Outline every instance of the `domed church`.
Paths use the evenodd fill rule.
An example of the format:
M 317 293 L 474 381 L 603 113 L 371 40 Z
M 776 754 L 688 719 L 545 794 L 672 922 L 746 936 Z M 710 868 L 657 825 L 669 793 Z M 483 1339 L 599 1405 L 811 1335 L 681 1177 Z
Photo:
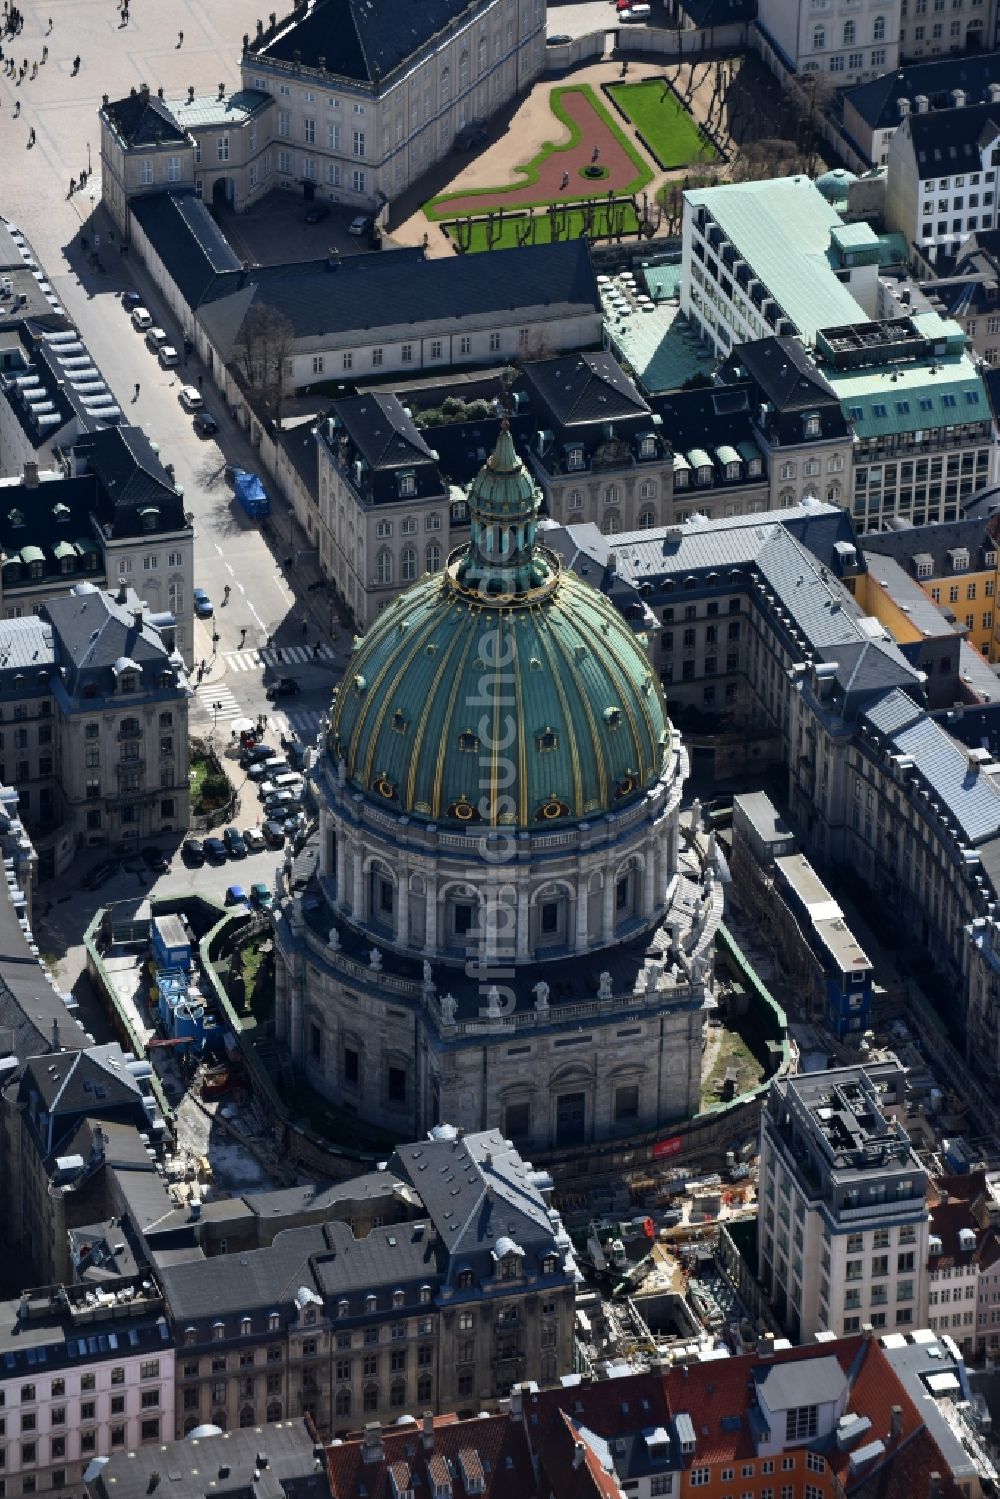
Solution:
M 277 1026 L 297 1069 L 315 1089 L 374 1129 L 412 1140 L 442 1120 L 472 1130 L 498 1126 L 523 1149 L 543 1151 L 654 1130 L 698 1112 L 703 1024 L 712 1000 L 714 939 L 723 901 L 702 842 L 678 811 L 688 762 L 644 645 L 607 599 L 539 544 L 538 494 L 504 423 L 496 447 L 468 491 L 472 538 L 438 573 L 425 575 L 388 606 L 355 646 L 324 732 L 312 777 L 321 810 L 317 874 L 277 924 Z

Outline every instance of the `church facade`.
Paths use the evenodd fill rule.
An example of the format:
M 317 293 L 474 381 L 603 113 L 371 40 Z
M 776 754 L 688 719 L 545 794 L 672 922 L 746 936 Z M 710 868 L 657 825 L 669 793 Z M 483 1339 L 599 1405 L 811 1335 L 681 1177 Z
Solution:
M 440 573 L 423 577 L 381 614 L 357 645 L 335 701 L 313 774 L 321 811 L 318 873 L 301 896 L 285 904 L 277 925 L 277 1026 L 296 1067 L 315 1089 L 372 1129 L 414 1139 L 441 1120 L 472 1130 L 496 1125 L 523 1150 L 545 1151 L 649 1131 L 689 1117 L 699 1108 L 703 1026 L 713 1002 L 713 950 L 723 899 L 695 817 L 679 813 L 687 760 L 644 646 L 605 597 L 561 565 L 536 539 L 538 494 L 505 429 L 469 492 L 471 539 Z

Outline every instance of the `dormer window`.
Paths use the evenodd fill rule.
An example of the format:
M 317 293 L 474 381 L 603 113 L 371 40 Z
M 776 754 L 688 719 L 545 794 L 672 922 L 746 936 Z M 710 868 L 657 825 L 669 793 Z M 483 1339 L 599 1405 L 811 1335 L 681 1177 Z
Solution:
M 127 671 L 122 673 L 120 680 L 120 691 L 124 694 L 130 694 L 136 691 L 136 674 L 132 671 Z
M 459 734 L 458 743 L 459 750 L 464 753 L 478 753 L 480 745 L 479 737 L 471 730 L 466 730 Z
M 337 1317 L 342 1319 L 349 1315 L 349 1303 L 347 1299 L 340 1299 L 337 1304 Z
M 646 434 L 641 437 L 639 443 L 639 454 L 640 458 L 653 458 L 656 454 L 656 438 L 651 434 Z
M 550 1275 L 556 1273 L 558 1266 L 558 1261 L 556 1256 L 552 1255 L 547 1255 L 543 1258 L 542 1265 L 542 1271 L 544 1275 Z
M 507 1281 L 519 1278 L 521 1269 L 520 1256 L 512 1252 L 502 1256 L 500 1269 L 501 1279 Z
M 558 737 L 555 731 L 550 727 L 546 727 L 537 735 L 537 745 L 539 752 L 550 752 L 555 750 L 558 745 Z
M 686 468 L 676 469 L 674 476 L 674 485 L 676 489 L 685 489 L 689 486 L 690 478 L 690 471 Z
M 415 474 L 411 471 L 404 471 L 399 473 L 398 478 L 398 483 L 399 493 L 401 497 L 413 497 L 416 493 L 416 481 Z
M 567 469 L 571 471 L 583 469 L 585 465 L 583 446 L 578 445 L 567 448 L 566 460 L 567 464 Z
M 725 469 L 725 477 L 729 480 L 740 479 L 740 465 L 738 461 L 733 461 L 726 464 Z
M 142 530 L 146 532 L 152 532 L 157 529 L 159 522 L 159 508 L 150 506 L 142 508 L 139 512 L 139 519 Z
M 748 463 L 748 475 L 751 477 L 761 477 L 763 470 L 763 464 L 761 459 L 757 458 L 751 458 Z
M 393 1309 L 403 1308 L 405 1299 L 404 1292 L 400 1289 L 394 1289 L 392 1296 Z
M 805 415 L 804 419 L 804 429 L 806 437 L 818 437 L 821 433 L 821 423 L 818 413 L 813 412 Z
M 25 523 L 23 511 L 15 508 L 8 513 L 8 522 L 11 528 L 16 529 L 24 526 Z
M 713 472 L 711 465 L 700 465 L 696 471 L 697 484 L 704 486 L 712 484 Z
M 466 1269 L 459 1272 L 458 1277 L 458 1288 L 462 1290 L 470 1290 L 473 1286 L 473 1275 L 471 1270 Z
M 366 1312 L 370 1314 L 376 1312 L 377 1302 L 377 1297 L 373 1294 L 369 1294 L 366 1298 Z
M 303 1321 L 304 1320 L 305 1325 L 314 1326 L 317 1321 L 317 1313 L 315 1307 L 309 1307 L 305 1312 Z

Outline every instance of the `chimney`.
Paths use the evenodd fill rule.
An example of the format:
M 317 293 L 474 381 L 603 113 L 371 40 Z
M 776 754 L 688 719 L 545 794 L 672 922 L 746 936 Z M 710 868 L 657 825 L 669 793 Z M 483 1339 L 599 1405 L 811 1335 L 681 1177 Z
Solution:
M 988 86 L 989 98 L 989 102 L 994 103 L 1000 103 L 1000 82 L 991 82 Z
M 521 1386 L 516 1386 L 511 1390 L 510 1397 L 510 1413 L 512 1418 L 521 1419 L 523 1412 L 523 1392 Z
M 577 1441 L 574 1445 L 573 1468 L 576 1469 L 580 1468 L 583 1464 L 585 1456 L 585 1448 L 583 1442 Z
M 768 1332 L 758 1339 L 757 1348 L 757 1353 L 760 1358 L 768 1358 L 773 1357 L 775 1339 L 773 1333 Z
M 366 1463 L 383 1461 L 384 1454 L 381 1424 L 377 1421 L 366 1423 L 363 1434 L 362 1460 Z
M 872 1341 L 874 1337 L 874 1328 L 872 1322 L 866 1322 L 862 1324 L 861 1332 L 866 1341 Z
M 928 1499 L 940 1499 L 942 1488 L 942 1481 L 940 1472 L 935 1470 L 930 1473 L 928 1479 Z
M 889 1437 L 891 1441 L 898 1441 L 902 1433 L 903 1420 L 902 1419 L 903 1414 L 901 1405 L 892 1405 L 890 1412 L 890 1420 Z
M 51 1040 L 51 1051 L 58 1052 L 61 1048 L 58 1018 L 54 1018 L 52 1023 Z
M 140 93 L 143 98 L 148 99 L 150 91 L 148 83 L 142 82 L 140 85 Z
M 967 100 L 966 92 L 962 89 L 957 88 L 952 90 L 952 99 L 955 108 L 961 108 L 965 107 Z
M 433 1450 L 434 1445 L 433 1412 L 424 1412 L 422 1418 L 422 1440 L 425 1451 L 429 1453 Z
M 927 96 L 922 94 L 917 94 L 914 101 L 916 108 L 916 112 L 922 114 L 928 112 L 929 106 L 929 101 Z
M 133 606 L 132 610 L 134 627 L 137 632 L 141 632 L 143 626 L 145 606 L 141 601 L 137 601 Z
M 900 119 L 904 119 L 910 114 L 911 104 L 909 98 L 900 98 L 897 102 L 898 110 Z
M 25 460 L 23 467 L 23 482 L 25 487 L 38 487 L 39 483 L 39 473 L 38 462 L 35 460 Z

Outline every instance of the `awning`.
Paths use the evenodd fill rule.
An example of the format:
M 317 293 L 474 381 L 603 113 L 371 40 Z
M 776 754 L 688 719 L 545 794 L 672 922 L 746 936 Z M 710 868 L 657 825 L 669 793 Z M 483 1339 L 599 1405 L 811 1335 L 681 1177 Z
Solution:
M 708 453 L 700 449 L 689 450 L 688 455 L 689 464 L 695 469 L 703 467 L 712 467 L 712 461 Z
M 748 441 L 744 441 L 737 444 L 737 450 L 742 458 L 749 463 L 755 461 L 762 461 L 762 454 L 759 449 L 753 442 Z
M 740 456 L 736 449 L 728 445 L 721 445 L 715 449 L 715 453 L 716 457 L 721 464 L 726 465 L 740 462 Z
M 686 469 L 690 469 L 691 465 L 686 457 L 681 453 L 674 453 L 673 464 L 674 471 Z
M 26 565 L 33 562 L 44 562 L 44 553 L 42 549 L 36 546 L 30 545 L 22 549 L 20 553 L 20 560 Z
M 61 560 L 67 557 L 71 557 L 75 559 L 78 554 L 75 544 L 67 541 L 60 541 L 53 547 L 53 554 L 55 558 Z

